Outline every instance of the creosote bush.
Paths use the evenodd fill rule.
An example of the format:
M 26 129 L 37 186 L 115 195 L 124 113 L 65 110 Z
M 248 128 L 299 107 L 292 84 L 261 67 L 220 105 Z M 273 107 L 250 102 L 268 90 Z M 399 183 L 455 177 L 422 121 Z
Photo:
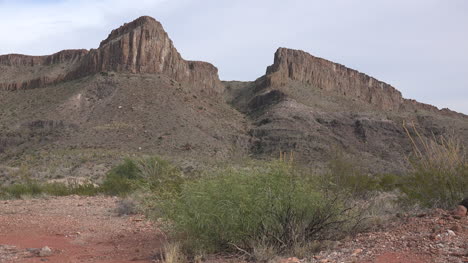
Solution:
M 305 245 L 313 240 L 334 239 L 346 234 L 355 229 L 359 222 L 359 214 L 337 196 L 333 196 L 319 190 L 316 178 L 298 172 L 287 165 L 275 163 L 267 166 L 253 168 L 224 170 L 202 179 L 185 181 L 180 187 L 180 191 L 158 197 L 158 212 L 166 219 L 174 233 L 175 238 L 179 238 L 183 243 L 185 250 L 192 254 L 200 251 L 207 252 L 234 251 L 252 254 L 259 245 L 271 248 L 278 252 L 284 252 L 301 245 Z

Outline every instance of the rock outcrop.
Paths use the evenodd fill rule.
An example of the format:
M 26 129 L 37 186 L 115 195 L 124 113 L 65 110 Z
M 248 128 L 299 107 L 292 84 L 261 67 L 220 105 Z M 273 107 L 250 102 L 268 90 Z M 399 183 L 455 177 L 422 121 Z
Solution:
M 421 110 L 439 113 L 446 116 L 459 117 L 467 117 L 463 114 L 446 109 L 439 110 L 437 107 L 427 104 L 422 103 L 409 99 L 404 99 L 399 91 L 390 85 L 365 74 L 336 63 L 320 58 L 311 55 L 303 51 L 283 48 L 279 48 L 275 53 L 273 65 L 268 67 L 265 76 L 262 80 L 262 85 L 269 87 L 279 87 L 287 85 L 289 81 L 298 81 L 316 88 L 347 97 L 370 104 L 379 109 L 389 111 L 416 111 Z
M 14 77 L 18 79 L 19 72 L 11 69 L 17 67 L 40 67 L 66 63 L 72 66 L 66 67 L 69 71 L 56 74 L 41 74 L 40 76 L 0 83 L 0 89 L 9 90 L 36 88 L 66 80 L 70 80 L 101 72 L 113 71 L 118 72 L 141 73 L 156 73 L 163 74 L 176 81 L 187 84 L 203 92 L 216 94 L 222 92 L 223 88 L 218 76 L 217 68 L 207 62 L 187 61 L 183 59 L 174 46 L 161 24 L 151 17 L 143 16 L 112 31 L 107 39 L 103 40 L 98 48 L 89 51 L 83 50 L 66 50 L 53 55 L 36 57 L 12 54 L 0 57 L 0 66 L 8 67 Z M 40 73 L 41 69 L 35 70 Z
M 316 88 L 353 98 L 376 106 L 384 110 L 399 110 L 403 100 L 401 93 L 393 87 L 383 82 L 377 80 L 367 75 L 333 62 L 321 58 L 315 57 L 303 51 L 281 48 L 275 52 L 274 64 L 267 68 L 266 77 L 266 85 L 271 86 L 282 86 L 287 84 L 290 80 L 302 82 Z
M 210 64 L 205 62 L 187 61 L 183 59 L 174 46 L 171 40 L 159 22 L 152 18 L 147 16 L 143 16 L 130 23 L 124 25 L 119 28 L 112 31 L 107 39 L 103 40 L 98 49 L 91 50 L 85 58 L 78 69 L 71 75 L 76 76 L 82 76 L 103 71 L 109 71 L 139 73 L 161 73 L 177 81 L 186 83 L 200 87 L 203 91 L 220 93 L 223 88 L 218 76 L 217 68 Z
M 81 50 L 66 50 L 47 56 L 29 56 L 17 54 L 12 54 L 0 56 L 0 65 L 2 81 L 0 84 L 0 90 L 12 90 L 39 88 L 50 84 L 54 84 L 59 82 L 65 80 L 70 71 L 74 69 L 88 52 L 89 51 L 83 49 Z
M 51 55 L 43 56 L 30 56 L 18 54 L 12 54 L 4 55 L 0 56 L 0 65 L 9 66 L 27 66 L 31 67 L 36 66 L 46 66 L 55 64 L 66 63 L 75 63 L 81 60 L 82 57 L 88 53 L 88 51 L 84 49 L 80 49 L 78 50 L 64 50 Z

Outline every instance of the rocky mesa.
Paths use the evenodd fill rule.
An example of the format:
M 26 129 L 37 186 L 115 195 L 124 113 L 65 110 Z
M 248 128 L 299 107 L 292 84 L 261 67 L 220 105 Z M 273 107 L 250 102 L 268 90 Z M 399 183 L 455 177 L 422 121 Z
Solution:
M 223 88 L 218 76 L 217 68 L 207 62 L 187 61 L 183 59 L 174 46 L 171 40 L 160 23 L 153 18 L 147 16 L 143 16 L 112 31 L 107 38 L 101 42 L 99 48 L 88 51 L 84 50 L 65 50 L 49 56 L 29 56 L 12 54 L 0 56 L 0 63 L 2 71 L 2 78 L 0 84 L 0 89 L 8 90 L 27 89 L 42 87 L 51 84 L 55 84 L 62 81 L 67 81 L 101 72 L 158 73 L 163 74 L 179 82 L 189 83 L 208 93 L 220 93 Z

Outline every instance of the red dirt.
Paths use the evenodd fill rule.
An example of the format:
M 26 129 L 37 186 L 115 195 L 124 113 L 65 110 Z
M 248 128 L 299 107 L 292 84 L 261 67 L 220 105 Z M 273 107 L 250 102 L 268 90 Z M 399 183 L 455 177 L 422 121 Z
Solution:
M 160 262 L 156 257 L 161 251 L 165 236 L 155 225 L 140 215 L 128 216 L 117 216 L 116 210 L 118 199 L 106 197 L 80 197 L 79 196 L 24 200 L 0 201 L 0 262 L 54 262 L 58 263 L 93 262 L 105 263 Z M 333 247 L 310 258 L 300 260 L 296 258 L 277 260 L 277 262 L 312 263 L 316 262 L 325 263 L 339 262 L 368 263 L 425 263 L 429 262 L 444 263 L 448 262 L 461 263 L 468 263 L 468 217 L 453 217 L 447 211 L 434 210 L 428 213 L 415 216 L 404 216 L 378 231 L 360 234 L 355 238 L 339 242 Z M 52 256 L 40 257 L 32 248 L 39 249 L 47 246 L 52 249 Z M 205 262 L 238 262 L 232 259 L 221 258 L 214 256 Z
M 117 199 L 104 197 L 62 197 L 58 198 L 27 200 L 4 201 L 0 202 L 0 262 L 39 262 L 43 261 L 60 263 L 73 262 L 151 262 L 152 257 L 159 252 L 164 236 L 146 220 L 140 216 L 117 216 L 115 209 Z M 50 247 L 54 253 L 49 257 L 39 257 L 34 253 L 27 250 L 33 248 L 41 248 L 46 246 Z

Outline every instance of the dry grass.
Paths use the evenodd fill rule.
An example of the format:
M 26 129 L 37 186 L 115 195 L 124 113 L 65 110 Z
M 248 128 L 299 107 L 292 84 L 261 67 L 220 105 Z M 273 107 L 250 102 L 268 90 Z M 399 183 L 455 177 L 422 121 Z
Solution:
M 427 207 L 431 207 L 450 208 L 468 196 L 468 160 L 466 150 L 462 141 L 457 137 L 453 135 L 441 136 L 437 137 L 433 135 L 429 137 L 423 137 L 419 132 L 416 127 L 412 124 L 413 135 L 404 123 L 404 128 L 413 145 L 414 151 L 414 158 L 410 159 L 413 170 L 403 184 L 402 190 L 406 195 L 406 201 L 415 202 Z
M 164 263 L 184 263 L 188 262 L 183 252 L 179 243 L 167 243 L 164 247 L 163 256 L 164 254 Z

